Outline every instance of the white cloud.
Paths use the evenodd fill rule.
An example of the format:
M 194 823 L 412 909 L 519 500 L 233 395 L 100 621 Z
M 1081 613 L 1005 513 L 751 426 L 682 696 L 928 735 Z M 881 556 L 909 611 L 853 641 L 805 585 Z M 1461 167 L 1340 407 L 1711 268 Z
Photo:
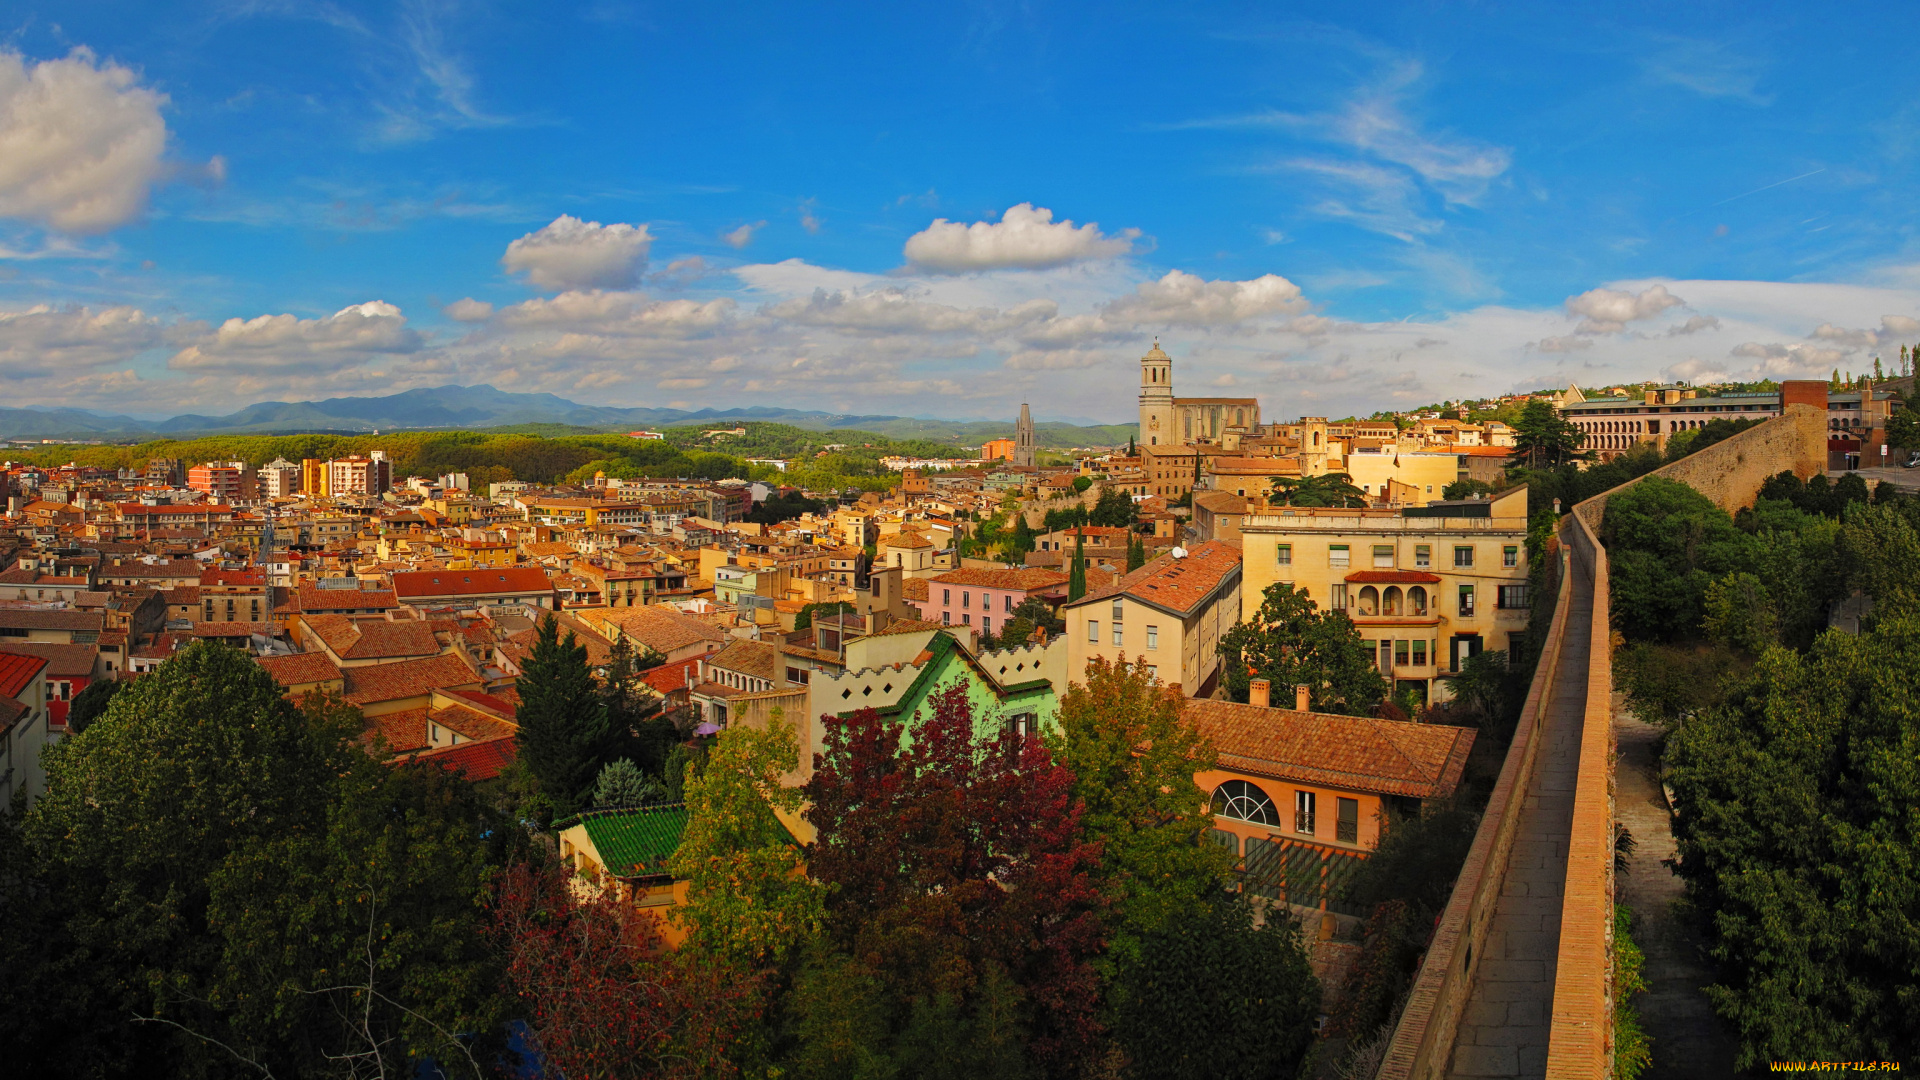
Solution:
M 1419 81 L 1424 71 L 1417 61 L 1397 65 L 1381 85 L 1363 92 L 1332 123 L 1340 140 L 1357 149 L 1415 172 L 1450 204 L 1473 204 L 1483 195 L 1489 183 L 1509 169 L 1512 154 L 1507 149 L 1448 134 L 1434 134 L 1421 131 L 1405 114 L 1401 104 L 1409 88 Z
M 1569 314 L 1585 317 L 1575 333 L 1586 334 L 1616 333 L 1624 329 L 1626 323 L 1654 318 L 1669 308 L 1683 305 L 1684 301 L 1670 293 L 1665 286 L 1655 284 L 1636 294 L 1616 289 L 1598 288 L 1568 299 L 1564 305 Z
M 1755 361 L 1747 371 L 1766 377 L 1786 378 L 1825 376 L 1831 369 L 1846 359 L 1851 350 L 1824 348 L 1797 343 L 1788 344 L 1747 342 L 1734 347 L 1729 355 L 1734 358 Z
M 1556 336 L 1544 338 L 1534 345 L 1542 353 L 1564 353 L 1593 348 L 1593 343 L 1590 339 L 1576 336 Z
M 764 220 L 753 223 L 744 224 L 732 230 L 722 233 L 720 238 L 723 242 L 736 249 L 743 249 L 750 244 L 755 233 L 768 223 Z
M 652 238 L 646 225 L 618 223 L 609 225 L 581 220 L 564 214 L 545 227 L 511 242 L 500 262 L 509 274 L 522 274 L 536 287 L 553 291 L 594 288 L 617 289 L 632 286 L 645 266 Z
M 690 300 L 655 301 L 640 292 L 590 290 L 564 292 L 552 298 L 536 298 L 500 310 L 499 321 L 510 328 L 530 328 L 581 334 L 627 336 L 681 336 L 711 331 L 728 321 L 737 306 L 732 299 L 722 298 L 701 302 Z
M 1722 325 L 1720 320 L 1716 317 L 1708 315 L 1696 315 L 1689 318 L 1683 323 L 1670 326 L 1666 332 L 1668 337 L 1684 336 L 1708 330 L 1719 329 Z
M 71 233 L 97 233 L 132 221 L 145 210 L 151 186 L 163 179 L 167 129 L 160 113 L 167 100 L 163 94 L 138 84 L 134 71 L 110 61 L 98 64 L 89 49 L 77 48 L 66 58 L 29 65 L 17 52 L 0 51 L 0 216 L 24 219 Z
M 1131 228 L 1110 236 L 1102 233 L 1095 222 L 1076 227 L 1070 219 L 1054 223 L 1052 210 L 1023 203 L 1009 208 L 998 223 L 982 221 L 966 225 L 939 217 L 926 229 L 910 237 L 903 248 L 906 259 L 917 268 L 937 273 L 963 273 L 1000 269 L 1041 269 L 1086 260 L 1115 258 L 1129 254 L 1141 232 Z
M 937 334 L 960 333 L 996 334 L 1053 317 L 1059 308 L 1052 300 L 1034 299 L 1005 312 L 990 308 L 965 309 L 918 300 L 903 289 L 882 289 L 860 292 L 819 288 L 805 299 L 794 299 L 764 308 L 762 313 L 771 318 L 800 325 L 830 327 L 848 331 L 916 332 Z
M 1104 309 L 1108 319 L 1138 324 L 1224 325 L 1269 315 L 1296 314 L 1308 308 L 1297 284 L 1272 273 L 1249 281 L 1209 280 L 1175 269 L 1158 280 L 1139 284 L 1134 295 L 1118 298 Z
M 1809 339 L 1829 343 L 1850 353 L 1879 347 L 1884 342 L 1892 342 L 1920 334 L 1920 320 L 1900 315 L 1883 315 L 1879 329 L 1854 329 L 1823 322 L 1808 335 Z
M 442 311 L 448 318 L 462 322 L 483 322 L 492 316 L 495 307 L 492 303 L 468 298 L 464 298 L 445 306 Z
M 47 305 L 37 305 L 22 311 L 0 312 L 0 377 L 10 381 L 40 378 L 60 379 L 82 369 L 125 363 L 137 353 L 165 343 L 167 330 L 160 320 L 130 306 L 96 309 L 88 307 L 57 308 Z
M 416 353 L 423 345 L 420 336 L 408 327 L 400 309 L 380 300 L 351 306 L 323 319 L 302 319 L 291 314 L 265 315 L 248 320 L 232 317 L 211 333 L 201 337 L 173 356 L 168 366 L 181 370 L 211 369 L 245 371 L 277 369 L 303 369 L 318 365 L 341 367 L 355 365 L 375 356 Z

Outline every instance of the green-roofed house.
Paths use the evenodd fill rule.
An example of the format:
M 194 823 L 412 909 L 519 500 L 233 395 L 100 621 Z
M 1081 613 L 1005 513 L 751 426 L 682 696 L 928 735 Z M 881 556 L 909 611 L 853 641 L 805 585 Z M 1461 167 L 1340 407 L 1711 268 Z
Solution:
M 672 915 L 672 910 L 686 903 L 686 881 L 676 880 L 666 866 L 678 847 L 689 817 L 685 803 L 669 803 L 641 807 L 591 810 L 559 823 L 561 856 L 575 870 L 577 886 L 584 889 L 614 888 L 616 897 L 649 914 L 665 946 L 673 949 L 686 939 L 686 931 Z

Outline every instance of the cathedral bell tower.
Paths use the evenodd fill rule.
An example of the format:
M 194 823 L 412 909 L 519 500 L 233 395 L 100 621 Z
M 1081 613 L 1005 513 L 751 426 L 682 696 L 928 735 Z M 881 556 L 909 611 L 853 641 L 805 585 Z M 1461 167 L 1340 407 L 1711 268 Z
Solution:
M 1175 430 L 1175 403 L 1171 381 L 1171 358 L 1160 347 L 1156 338 L 1151 349 L 1141 360 L 1141 389 L 1139 399 L 1139 444 L 1144 446 L 1161 445 L 1178 445 L 1180 441 Z

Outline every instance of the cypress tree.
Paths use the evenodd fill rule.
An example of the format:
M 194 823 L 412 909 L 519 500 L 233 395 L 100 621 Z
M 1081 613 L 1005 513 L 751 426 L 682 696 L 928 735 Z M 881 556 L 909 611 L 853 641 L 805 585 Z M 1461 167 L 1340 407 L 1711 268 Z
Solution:
M 556 816 L 565 816 L 585 804 L 611 746 L 606 704 L 588 668 L 586 647 L 569 631 L 563 641 L 559 636 L 557 620 L 549 613 L 539 625 L 536 642 L 516 684 L 521 699 L 516 714 L 519 730 L 517 738 L 519 756 L 525 761 Z
M 1146 552 L 1143 539 L 1137 534 L 1130 534 L 1128 548 L 1127 568 L 1129 572 L 1144 566 L 1146 559 Z

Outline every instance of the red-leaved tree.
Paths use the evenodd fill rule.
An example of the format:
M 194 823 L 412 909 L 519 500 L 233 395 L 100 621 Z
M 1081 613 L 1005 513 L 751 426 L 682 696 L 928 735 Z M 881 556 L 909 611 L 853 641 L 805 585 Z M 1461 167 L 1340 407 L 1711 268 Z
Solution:
M 570 1078 L 596 1078 L 723 1076 L 732 1073 L 730 1048 L 741 1024 L 758 1022 L 748 1003 L 757 999 L 750 981 L 731 977 L 697 957 L 662 955 L 654 925 L 608 893 L 575 895 L 564 868 L 515 865 L 502 874 L 496 884 L 489 927 L 536 1050 L 543 1055 L 552 1075 Z
M 1101 896 L 1093 875 L 1100 851 L 1082 836 L 1079 806 L 1069 797 L 1074 779 L 1035 737 L 1008 730 L 980 736 L 965 688 L 957 685 L 932 697 L 932 715 L 914 728 L 909 742 L 904 727 L 866 709 L 848 718 L 824 717 L 824 753 L 817 755 L 807 817 L 819 832 L 810 854 L 810 873 L 830 887 L 827 934 L 835 946 L 861 961 L 904 1002 L 944 995 L 962 1000 L 1003 971 L 1019 989 L 1028 1053 L 1034 1063 L 1055 1076 L 1070 1073 L 1093 1051 L 1100 1029 L 1095 1017 L 1098 984 L 1089 960 L 1102 947 Z

